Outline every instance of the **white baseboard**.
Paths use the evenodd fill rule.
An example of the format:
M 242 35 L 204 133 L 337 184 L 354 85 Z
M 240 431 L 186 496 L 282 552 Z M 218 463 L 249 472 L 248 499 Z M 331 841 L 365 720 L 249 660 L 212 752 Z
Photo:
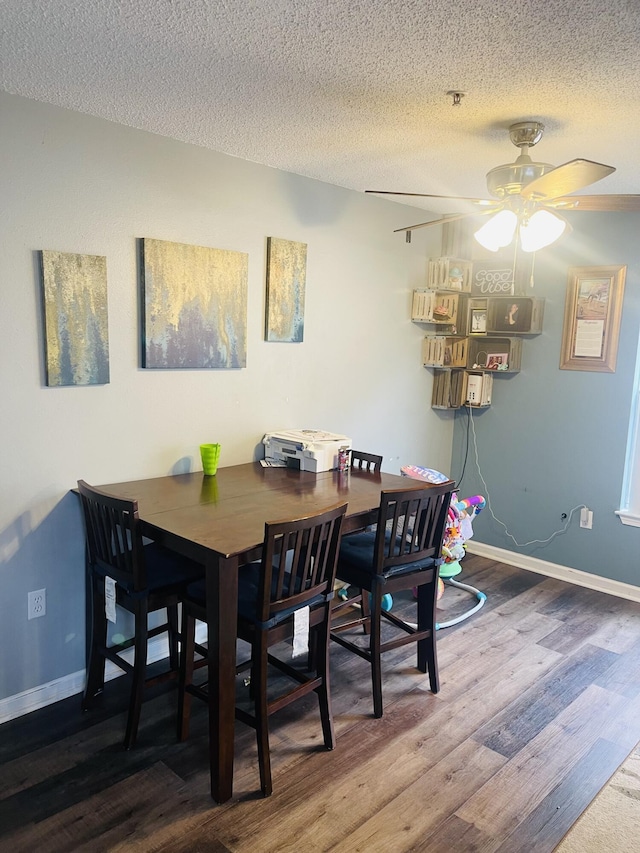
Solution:
M 640 602 L 640 587 L 599 576 L 579 570 L 485 544 L 473 540 L 468 543 L 467 552 L 474 554 L 570 583 L 634 601 Z
M 85 685 L 85 670 L 81 670 L 39 686 L 32 688 L 0 701 L 0 724 L 29 713 L 43 707 L 74 695 L 82 693 Z M 148 663 L 153 663 L 168 657 L 168 641 L 165 635 L 150 639 L 148 647 Z M 110 661 L 106 661 L 105 672 L 105 682 L 124 675 L 123 671 Z M 196 642 L 201 643 L 206 642 L 206 625 L 197 622 L 196 627 Z M 124 654 L 132 659 L 133 649 Z M 77 706 L 80 714 L 80 699 Z

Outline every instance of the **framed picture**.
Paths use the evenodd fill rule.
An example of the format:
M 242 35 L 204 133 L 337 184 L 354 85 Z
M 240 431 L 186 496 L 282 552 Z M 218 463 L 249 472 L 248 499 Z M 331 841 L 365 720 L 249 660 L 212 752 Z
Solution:
M 265 341 L 302 343 L 304 331 L 304 311 L 306 282 L 307 244 L 273 237 L 267 239 L 267 287 L 265 325 Z
M 531 327 L 532 303 L 531 299 L 517 298 L 511 299 L 496 301 L 492 327 L 497 331 L 509 332 L 515 334 L 528 331 Z
M 506 364 L 507 353 L 503 352 L 501 353 L 491 353 L 487 354 L 486 365 L 485 369 L 490 370 L 497 370 Z
M 487 323 L 487 311 L 483 308 L 471 309 L 470 326 L 470 334 L 482 334 L 486 333 Z
M 109 383 L 109 355 L 106 257 L 45 250 L 40 251 L 45 328 L 46 384 L 51 387 L 61 386 L 101 385 Z
M 148 238 L 141 238 L 142 258 L 143 316 L 142 367 L 152 369 L 218 368 L 246 368 L 248 266 L 248 255 L 242 252 L 184 244 Z
M 560 365 L 560 369 L 606 372 L 615 373 L 617 355 L 619 331 L 626 273 L 626 266 L 603 266 L 599 267 L 574 267 L 569 269 L 565 308 Z

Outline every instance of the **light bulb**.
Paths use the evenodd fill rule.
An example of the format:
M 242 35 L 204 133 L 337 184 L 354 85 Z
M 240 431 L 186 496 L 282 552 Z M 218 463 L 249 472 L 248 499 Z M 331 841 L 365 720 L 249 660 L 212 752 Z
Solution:
M 522 250 L 526 252 L 534 252 L 549 245 L 559 238 L 565 230 L 567 224 L 565 220 L 547 210 L 538 210 L 525 222 L 521 223 L 519 231 L 520 241 Z
M 497 252 L 501 248 L 507 246 L 513 239 L 517 225 L 517 216 L 512 210 L 502 210 L 489 219 L 474 235 L 475 239 L 485 248 L 493 252 Z

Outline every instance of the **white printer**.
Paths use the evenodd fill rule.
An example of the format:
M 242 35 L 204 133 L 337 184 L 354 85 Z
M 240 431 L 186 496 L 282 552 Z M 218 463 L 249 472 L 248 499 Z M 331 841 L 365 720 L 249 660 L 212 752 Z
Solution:
M 351 448 L 351 439 L 346 436 L 321 430 L 302 429 L 298 430 L 282 430 L 265 434 L 263 441 L 266 461 L 298 468 L 303 471 L 308 471 L 316 473 L 338 468 L 338 452 L 340 448 Z

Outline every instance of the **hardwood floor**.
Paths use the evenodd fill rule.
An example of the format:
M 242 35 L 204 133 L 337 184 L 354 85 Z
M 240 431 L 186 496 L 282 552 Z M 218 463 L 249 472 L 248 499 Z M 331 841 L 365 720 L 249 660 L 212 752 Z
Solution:
M 332 752 L 324 751 L 316 699 L 312 696 L 272 717 L 271 734 L 274 793 L 268 800 L 260 797 L 254 732 L 237 723 L 234 800 L 217 807 L 209 797 L 205 706 L 194 702 L 190 740 L 180 745 L 174 738 L 176 689 L 160 688 L 144 704 L 137 748 L 127 753 L 122 750 L 126 706 L 123 679 L 108 684 L 101 706 L 83 716 L 77 696 L 0 726 L 0 851 L 166 851 L 172 853 L 258 853 L 313 851 L 398 853 L 402 851 L 512 853 L 551 851 L 640 739 L 640 605 L 467 554 L 460 579 L 487 593 L 487 605 L 470 619 L 437 632 L 442 691 L 436 696 L 429 692 L 428 677 L 415 671 L 413 646 L 390 653 L 383 660 L 384 718 L 373 719 L 368 664 L 335 644 L 332 648 L 332 690 L 338 747 Z M 470 595 L 448 586 L 441 601 L 440 622 L 473 605 Z M 409 598 L 393 603 L 398 610 L 415 606 Z

